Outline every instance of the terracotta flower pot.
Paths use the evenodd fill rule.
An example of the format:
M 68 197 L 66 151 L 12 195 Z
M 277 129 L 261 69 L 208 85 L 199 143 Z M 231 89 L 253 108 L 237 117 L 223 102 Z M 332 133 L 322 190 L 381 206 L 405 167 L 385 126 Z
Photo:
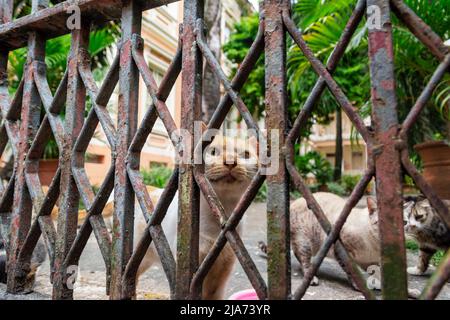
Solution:
M 50 185 L 53 178 L 54 177 L 58 167 L 59 161 L 58 159 L 50 159 L 46 160 L 40 160 L 39 165 L 39 177 L 42 185 L 48 186 Z
M 432 141 L 419 144 L 414 147 L 419 154 L 423 162 L 423 177 L 431 186 L 441 199 L 450 199 L 450 146 L 446 143 L 442 141 Z

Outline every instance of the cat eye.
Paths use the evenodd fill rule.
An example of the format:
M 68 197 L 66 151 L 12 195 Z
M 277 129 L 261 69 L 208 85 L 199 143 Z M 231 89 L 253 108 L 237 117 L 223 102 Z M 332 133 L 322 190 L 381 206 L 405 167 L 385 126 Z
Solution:
M 416 220 L 420 220 L 424 218 L 424 215 L 417 215 L 415 216 Z
M 214 147 L 212 147 L 209 151 L 210 155 L 212 156 L 216 156 L 220 154 L 220 150 L 218 148 Z
M 241 152 L 241 157 L 245 159 L 250 159 L 251 155 L 250 156 L 250 152 L 246 151 L 242 153 Z

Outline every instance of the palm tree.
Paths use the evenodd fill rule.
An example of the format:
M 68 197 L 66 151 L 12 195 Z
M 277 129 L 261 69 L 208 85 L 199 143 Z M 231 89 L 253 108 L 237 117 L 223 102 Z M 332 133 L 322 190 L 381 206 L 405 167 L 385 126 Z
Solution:
M 397 87 L 398 107 L 400 122 L 404 119 L 439 63 L 396 17 L 393 17 L 393 29 L 395 64 L 395 72 Z M 355 4 L 356 0 L 297 0 L 293 6 L 294 17 L 299 27 L 303 31 L 305 39 L 318 58 L 326 62 L 336 45 Z M 365 24 L 361 23 L 334 75 L 335 80 L 340 84 L 352 103 L 366 114 L 370 113 L 370 98 L 368 73 L 367 41 Z M 447 73 L 428 107 L 424 110 L 412 131 L 409 140 L 410 150 L 414 153 L 411 147 L 418 142 L 431 138 L 445 131 L 446 122 L 450 119 L 450 112 L 448 105 L 450 98 L 450 77 Z M 444 39 L 449 39 L 450 1 L 444 0 L 435 0 L 431 6 L 428 0 L 405 0 L 406 4 L 413 10 L 438 34 Z M 311 68 L 308 62 L 296 46 L 292 46 L 288 52 L 289 84 L 295 96 L 303 98 L 302 92 L 309 89 L 312 85 L 310 79 Z M 320 105 L 329 104 L 336 106 L 333 98 L 327 93 L 321 98 Z M 337 158 L 336 167 L 340 163 Z
M 89 51 L 92 58 L 92 66 L 94 77 L 98 80 L 102 78 L 108 67 L 108 62 L 106 58 L 106 53 L 113 45 L 120 34 L 119 26 L 115 22 L 110 22 L 105 25 L 96 25 L 92 27 L 93 31 L 90 35 Z M 55 92 L 65 72 L 67 63 L 67 57 L 70 49 L 71 39 L 71 35 L 65 35 L 47 41 L 45 61 L 47 66 L 47 79 L 51 90 Z M 27 48 L 21 48 L 10 52 L 8 62 L 8 78 L 10 94 L 14 94 L 18 88 L 20 81 L 22 78 L 27 55 Z M 30 14 L 31 10 L 29 1 L 15 1 L 14 12 L 14 18 L 18 18 Z M 54 139 L 50 139 L 46 146 L 43 157 L 48 158 L 58 158 L 58 150 Z M 0 178 L 6 180 L 11 176 L 14 158 L 11 156 L 6 163 L 4 167 L 0 172 Z
M 317 57 L 325 63 L 331 54 L 339 40 L 341 34 L 352 11 L 352 5 L 356 2 L 353 0 L 331 1 L 311 0 L 302 0 L 295 3 L 293 7 L 294 19 L 304 34 L 304 37 L 311 49 L 315 52 Z M 355 106 L 364 104 L 370 98 L 370 92 L 368 88 L 361 88 L 360 83 L 367 81 L 368 70 L 365 55 L 361 54 L 361 48 L 367 48 L 367 43 L 363 36 L 366 30 L 362 24 L 357 30 L 340 65 L 334 75 L 335 79 L 339 83 Z M 292 43 L 288 55 L 288 69 L 289 85 L 294 97 L 298 99 L 297 104 L 302 105 L 315 82 L 310 79 L 317 79 L 307 59 L 296 45 Z M 327 90 L 319 103 L 318 109 L 335 114 L 336 132 L 334 173 L 333 177 L 335 181 L 340 180 L 342 173 L 343 149 L 342 126 L 342 110 Z

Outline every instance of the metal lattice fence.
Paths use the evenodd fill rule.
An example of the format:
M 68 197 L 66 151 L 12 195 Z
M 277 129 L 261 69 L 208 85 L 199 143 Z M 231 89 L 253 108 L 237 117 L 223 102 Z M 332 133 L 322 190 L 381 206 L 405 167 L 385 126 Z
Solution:
M 376 181 L 381 247 L 382 290 L 384 298 L 407 298 L 406 256 L 404 242 L 401 170 L 411 176 L 449 228 L 450 216 L 447 208 L 410 161 L 406 144 L 408 132 L 450 64 L 450 54 L 440 38 L 411 10 L 400 0 L 359 0 L 326 67 L 314 56 L 291 17 L 289 0 L 267 0 L 262 2 L 258 35 L 233 79 L 228 80 L 205 40 L 203 19 L 203 0 L 185 0 L 178 50 L 158 88 L 143 54 L 143 40 L 140 36 L 142 12 L 176 0 L 96 0 L 60 1 L 32 0 L 32 14 L 12 21 L 13 0 L 0 0 L 0 96 L 1 122 L 0 151 L 10 142 L 15 160 L 14 173 L 6 187 L 0 186 L 0 205 L 1 231 L 8 254 L 8 292 L 18 293 L 23 291 L 33 249 L 42 235 L 50 260 L 54 299 L 71 299 L 74 292 L 65 285 L 68 265 L 76 265 L 91 233 L 95 233 L 107 270 L 107 291 L 112 299 L 126 299 L 135 296 L 137 270 L 150 244 L 155 244 L 169 283 L 172 298 L 200 298 L 203 280 L 226 244 L 230 245 L 260 299 L 301 299 L 332 245 L 343 268 L 367 299 L 375 298 L 338 236 L 347 218 L 373 177 Z M 161 119 L 176 149 L 182 144 L 190 150 L 203 150 L 208 144 L 194 140 L 194 121 L 200 120 L 203 62 L 208 63 L 226 90 L 207 128 L 218 129 L 234 104 L 250 129 L 260 132 L 239 93 L 259 57 L 265 53 L 266 97 L 266 130 L 281 130 L 279 165 L 277 174 L 265 175 L 260 169 L 228 219 L 202 167 L 191 161 L 177 166 L 158 203 L 153 204 L 144 184 L 140 171 L 140 153 L 157 119 Z M 353 191 L 336 223 L 329 222 L 294 165 L 294 144 L 324 89 L 329 89 L 366 143 L 368 151 L 368 168 Z M 393 61 L 391 13 L 395 14 L 441 63 L 402 125 L 398 124 Z M 372 128 L 366 126 L 332 76 L 367 8 L 374 5 L 381 9 L 381 29 L 369 29 L 369 51 L 372 92 Z M 289 212 L 289 191 L 291 182 L 301 192 L 328 236 L 299 287 L 291 293 Z M 235 229 L 265 180 L 268 187 L 267 215 L 268 261 L 268 283 L 263 279 Z M 286 83 L 286 39 L 288 35 L 297 44 L 319 77 L 292 128 L 288 130 Z M 100 88 L 94 82 L 88 50 L 91 21 L 121 20 L 122 32 L 117 54 Z M 84 155 L 99 123 L 104 130 L 112 153 L 112 164 L 98 192 L 94 193 L 85 170 Z M 46 78 L 45 49 L 46 40 L 69 32 L 72 38 L 66 73 L 53 96 Z M 205 194 L 212 211 L 223 222 L 222 229 L 211 250 L 203 261 L 199 261 L 199 192 Z M 43 191 L 39 177 L 39 161 L 45 144 L 53 134 L 60 152 L 59 167 L 47 193 Z M 8 53 L 23 46 L 29 49 L 23 78 L 14 97 L 8 95 L 7 67 Z M 179 213 L 177 255 L 173 256 L 161 225 L 168 207 L 178 189 Z M 190 137 L 177 134 L 178 128 L 165 102 L 180 73 L 182 78 L 182 103 L 180 128 L 189 133 Z M 447 254 L 422 294 L 423 298 L 435 298 L 450 275 L 450 255 Z M 148 222 L 147 230 L 134 247 L 132 234 L 135 196 Z M 138 77 L 142 77 L 153 102 L 138 127 Z M 82 28 L 70 31 L 66 25 L 68 7 L 75 3 L 82 13 Z M 102 216 L 102 210 L 114 190 L 114 233 L 109 234 Z M 106 107 L 117 83 L 120 89 L 117 130 Z M 77 231 L 77 213 L 80 198 L 88 212 L 88 218 Z M 50 214 L 59 198 L 58 228 L 53 225 Z M 85 118 L 87 96 L 94 105 Z M 270 152 L 274 145 L 269 134 L 267 145 Z M 41 103 L 46 111 L 41 121 Z M 187 156 L 194 160 L 195 151 Z

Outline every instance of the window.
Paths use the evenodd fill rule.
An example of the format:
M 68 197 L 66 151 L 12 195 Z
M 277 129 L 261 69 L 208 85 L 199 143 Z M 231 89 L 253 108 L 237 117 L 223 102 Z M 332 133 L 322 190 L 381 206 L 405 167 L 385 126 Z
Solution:
M 326 160 L 329 162 L 333 165 L 335 164 L 335 154 L 333 153 L 326 153 Z
M 352 152 L 352 162 L 353 170 L 363 170 L 364 168 L 363 157 L 363 153 L 361 152 Z

